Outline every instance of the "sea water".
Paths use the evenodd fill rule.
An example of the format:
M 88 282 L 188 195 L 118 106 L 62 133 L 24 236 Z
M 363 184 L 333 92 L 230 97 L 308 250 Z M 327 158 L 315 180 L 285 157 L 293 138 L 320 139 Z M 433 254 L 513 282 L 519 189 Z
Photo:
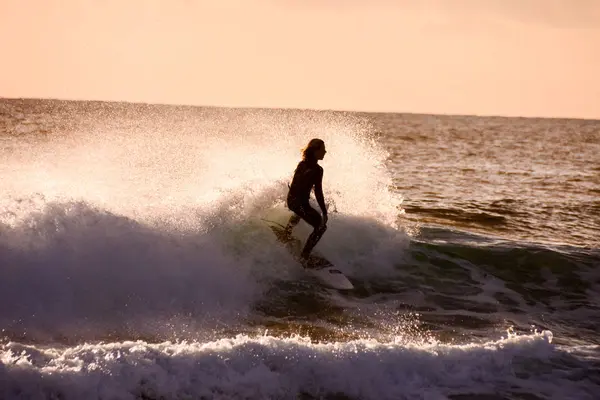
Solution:
M 600 201 L 600 121 L 334 112 L 328 111 L 232 109 L 112 103 L 2 99 L 0 107 L 0 399 L 597 399 L 600 392 Z M 305 144 L 313 137 L 323 138 L 329 151 L 323 161 L 325 197 L 329 207 L 328 231 L 316 248 L 350 278 L 356 289 L 346 292 L 325 288 L 305 273 L 269 230 L 267 221 L 285 223 L 291 214 L 284 205 L 288 183 Z M 305 241 L 310 228 L 301 222 L 294 234 Z

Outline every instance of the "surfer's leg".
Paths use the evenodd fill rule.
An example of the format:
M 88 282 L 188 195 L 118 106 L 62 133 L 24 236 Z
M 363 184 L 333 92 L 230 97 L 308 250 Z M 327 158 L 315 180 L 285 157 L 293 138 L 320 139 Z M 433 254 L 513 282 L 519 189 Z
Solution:
M 326 230 L 325 224 L 324 226 L 317 228 L 312 232 L 307 241 L 301 254 L 301 258 L 307 259 L 309 256 L 312 250 L 317 244 Z
M 326 226 L 321 224 L 322 219 L 320 214 L 315 210 L 311 207 L 307 207 L 304 214 L 302 218 L 313 227 L 313 231 L 308 238 L 303 250 L 302 249 L 301 257 L 305 259 L 309 257 L 310 253 L 319 241 L 326 230 Z
M 300 222 L 302 214 L 305 213 L 301 203 L 294 198 L 288 194 L 287 202 L 287 206 L 292 212 L 292 213 L 286 226 L 284 229 L 284 231 L 287 236 L 291 236 L 292 231 L 295 226 Z
M 301 218 L 299 215 L 294 212 L 290 218 L 285 228 L 285 233 L 289 236 L 291 235 L 292 231 L 293 228 L 300 222 Z

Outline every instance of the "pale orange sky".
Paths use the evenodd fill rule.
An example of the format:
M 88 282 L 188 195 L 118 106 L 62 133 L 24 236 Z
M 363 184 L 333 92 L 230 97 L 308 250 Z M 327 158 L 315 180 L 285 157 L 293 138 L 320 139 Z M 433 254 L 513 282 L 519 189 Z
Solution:
M 465 114 L 600 118 L 600 0 L 172 0 L 0 0 L 0 97 L 33 97 L 230 106 L 275 107 Z

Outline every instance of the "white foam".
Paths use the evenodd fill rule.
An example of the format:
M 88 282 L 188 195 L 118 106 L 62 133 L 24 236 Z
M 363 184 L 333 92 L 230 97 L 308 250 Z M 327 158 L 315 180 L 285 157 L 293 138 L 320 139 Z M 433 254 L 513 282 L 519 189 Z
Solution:
M 251 278 L 252 266 L 226 253 L 213 236 L 175 235 L 159 231 L 129 219 L 92 208 L 84 203 L 50 204 L 42 213 L 34 214 L 12 229 L 3 231 L 1 244 L 5 246 L 1 256 L 3 267 L 0 271 L 0 303 L 13 305 L 0 311 L 0 325 L 13 334 L 25 334 L 32 339 L 46 335 L 74 340 L 79 337 L 133 334 L 159 336 L 169 333 L 167 324 L 175 321 L 186 322 L 180 329 L 191 328 L 189 324 L 202 326 L 205 321 L 208 326 L 237 319 L 247 313 L 249 305 L 260 292 L 260 285 Z
M 544 334 L 514 337 L 489 343 L 455 346 L 436 343 L 408 345 L 361 340 L 338 343 L 311 343 L 308 339 L 299 337 L 279 338 L 269 336 L 251 337 L 242 335 L 210 342 L 174 343 L 168 342 L 152 344 L 141 341 L 99 344 L 87 344 L 65 348 L 39 348 L 12 343 L 1 346 L 0 397 L 7 400 L 26 398 L 101 399 L 163 398 L 168 399 L 188 398 L 257 399 L 271 398 L 294 399 L 302 395 L 318 398 L 336 394 L 363 399 L 433 398 L 446 399 L 449 395 L 476 394 L 527 393 L 542 397 L 592 399 L 600 388 L 590 380 L 572 377 L 560 368 L 560 358 L 566 355 L 549 343 Z M 573 370 L 584 371 L 587 366 L 585 362 L 571 360 Z

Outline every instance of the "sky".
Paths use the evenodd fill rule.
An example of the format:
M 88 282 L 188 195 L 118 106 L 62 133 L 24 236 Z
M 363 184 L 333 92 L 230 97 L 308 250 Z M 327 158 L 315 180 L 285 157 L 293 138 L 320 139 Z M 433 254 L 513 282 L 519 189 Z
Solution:
M 159 0 L 0 0 L 0 97 L 49 98 L 246 107 L 279 107 L 394 112 L 592 118 L 600 119 L 600 0 Z

